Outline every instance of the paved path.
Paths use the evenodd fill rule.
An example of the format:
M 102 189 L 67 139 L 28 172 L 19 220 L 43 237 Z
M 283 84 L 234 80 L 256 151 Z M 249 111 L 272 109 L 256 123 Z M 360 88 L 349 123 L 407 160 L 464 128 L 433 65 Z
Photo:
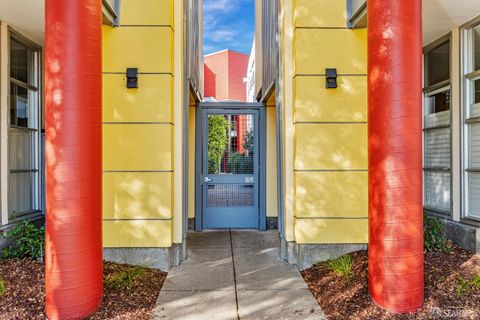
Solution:
M 290 265 L 278 258 L 279 241 L 277 232 L 233 231 L 212 231 L 200 233 L 190 233 L 188 241 L 188 260 L 170 271 L 159 296 L 155 313 L 155 319 L 195 320 L 282 319 L 324 319 L 322 311 L 307 287 L 296 266 Z

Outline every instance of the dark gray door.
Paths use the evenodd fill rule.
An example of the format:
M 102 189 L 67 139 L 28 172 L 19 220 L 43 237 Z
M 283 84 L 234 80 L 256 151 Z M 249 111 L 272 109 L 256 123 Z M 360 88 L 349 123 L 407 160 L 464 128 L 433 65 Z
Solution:
M 202 147 L 202 173 L 201 177 L 202 189 L 203 228 L 209 229 L 220 228 L 259 228 L 259 139 L 258 120 L 259 114 L 257 110 L 207 110 L 202 111 L 203 142 Z

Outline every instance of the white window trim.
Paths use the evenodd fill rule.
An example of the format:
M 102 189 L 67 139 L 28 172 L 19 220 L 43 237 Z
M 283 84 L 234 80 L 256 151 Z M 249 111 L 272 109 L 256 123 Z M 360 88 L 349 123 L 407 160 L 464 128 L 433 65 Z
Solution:
M 8 132 L 9 128 L 8 119 L 8 85 L 9 81 L 8 70 L 8 58 L 9 54 L 8 45 L 9 38 L 8 27 L 6 23 L 0 22 L 0 201 L 1 221 L 1 225 L 5 225 L 8 224 L 8 177 L 9 173 L 8 166 Z
M 454 47 L 453 42 L 455 39 L 453 32 L 448 32 L 424 47 L 423 52 L 423 77 L 424 91 L 422 103 L 422 174 L 423 184 L 422 188 L 423 194 L 423 206 L 425 210 L 431 213 L 438 214 L 444 217 L 453 217 L 454 208 L 453 204 L 454 190 L 453 182 L 454 170 L 453 152 L 454 148 L 454 137 L 453 133 L 454 129 L 454 109 L 455 105 L 453 91 L 454 86 L 453 75 L 454 74 L 453 61 L 454 56 L 453 52 Z M 433 94 L 445 91 L 446 90 L 450 90 L 451 94 L 450 109 L 450 123 L 449 127 L 450 131 L 450 200 L 450 206 L 448 211 L 427 207 L 425 206 L 426 200 L 426 187 L 425 176 L 427 172 L 425 164 L 425 116 L 426 114 L 425 109 L 427 106 L 427 99 Z M 440 83 L 434 84 L 427 88 L 425 80 L 427 76 L 426 69 L 428 67 L 425 63 L 427 54 L 433 49 L 448 41 L 450 44 L 450 78 Z
M 0 203 L 1 217 L 0 226 L 4 226 L 15 222 L 17 219 L 10 219 L 9 214 L 9 180 L 10 172 L 8 156 L 10 127 L 9 114 L 10 109 L 9 100 L 10 75 L 9 72 L 9 43 L 12 36 L 22 43 L 24 43 L 38 51 L 38 78 L 38 115 L 36 116 L 38 123 L 38 138 L 35 142 L 34 160 L 38 169 L 34 190 L 35 189 L 34 199 L 37 210 L 23 214 L 18 220 L 29 219 L 41 216 L 44 208 L 44 193 L 42 181 L 43 165 L 41 157 L 41 151 L 42 145 L 41 138 L 43 101 L 42 92 L 43 85 L 42 66 L 42 52 L 41 47 L 11 28 L 5 22 L 0 22 L 0 124 Z
M 468 39 L 468 31 L 474 27 L 480 25 L 480 16 L 464 24 L 460 29 L 461 55 L 460 53 L 461 65 L 461 71 L 460 75 L 461 83 L 461 91 L 462 95 L 461 100 L 461 114 L 462 154 L 463 158 L 461 162 L 461 168 L 462 204 L 461 221 L 470 222 L 476 224 L 480 223 L 480 217 L 473 217 L 468 214 L 468 173 L 466 170 L 468 167 L 469 156 L 468 149 L 468 132 L 469 124 L 466 123 L 467 117 L 467 110 L 469 109 L 470 101 L 469 83 L 474 79 L 480 79 L 480 74 L 479 70 L 472 72 L 468 71 L 469 55 L 468 48 L 469 44 Z
M 42 187 L 42 161 L 41 157 L 42 143 L 41 131 L 42 127 L 42 58 L 42 52 L 41 47 L 26 37 L 9 27 L 8 34 L 8 41 L 13 38 L 18 42 L 32 50 L 37 51 L 37 64 L 34 70 L 37 74 L 38 83 L 36 89 L 36 110 L 34 110 L 34 119 L 36 122 L 35 136 L 32 154 L 33 167 L 35 167 L 36 172 L 32 172 L 35 176 L 32 188 L 32 204 L 36 209 L 21 213 L 21 216 L 14 218 L 8 217 L 8 223 L 12 223 L 18 220 L 22 220 L 33 215 L 37 215 L 42 212 L 42 196 L 43 192 Z M 9 134 L 12 127 L 9 120 Z M 10 77 L 9 77 L 9 85 L 12 81 Z M 10 177 L 10 166 L 8 166 L 9 174 Z M 9 104 L 6 109 L 9 110 Z

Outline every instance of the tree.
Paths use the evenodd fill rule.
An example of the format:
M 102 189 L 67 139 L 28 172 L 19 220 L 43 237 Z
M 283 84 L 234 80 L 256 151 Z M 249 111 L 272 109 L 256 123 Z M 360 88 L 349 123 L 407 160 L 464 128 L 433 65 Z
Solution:
M 212 115 L 208 117 L 208 170 L 209 174 L 218 174 L 220 171 L 220 167 L 221 161 L 226 151 L 228 143 L 228 138 L 227 131 L 229 124 L 227 119 L 222 115 Z

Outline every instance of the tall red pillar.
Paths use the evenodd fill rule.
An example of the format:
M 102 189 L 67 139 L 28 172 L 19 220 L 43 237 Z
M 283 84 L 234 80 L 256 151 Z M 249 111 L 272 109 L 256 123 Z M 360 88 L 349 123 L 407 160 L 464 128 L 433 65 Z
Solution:
M 424 294 L 423 253 L 422 164 L 422 0 L 368 0 L 368 86 L 369 142 L 369 287 L 372 299 L 382 308 L 398 313 L 414 312 L 422 306 Z
M 101 0 L 68 1 L 62 0 L 46 0 L 45 53 L 45 103 L 46 125 L 46 298 L 46 311 L 49 319 L 82 319 L 96 311 L 102 301 L 102 217 L 101 209 L 102 187 L 102 133 L 101 120 L 102 94 L 101 35 L 102 7 Z

